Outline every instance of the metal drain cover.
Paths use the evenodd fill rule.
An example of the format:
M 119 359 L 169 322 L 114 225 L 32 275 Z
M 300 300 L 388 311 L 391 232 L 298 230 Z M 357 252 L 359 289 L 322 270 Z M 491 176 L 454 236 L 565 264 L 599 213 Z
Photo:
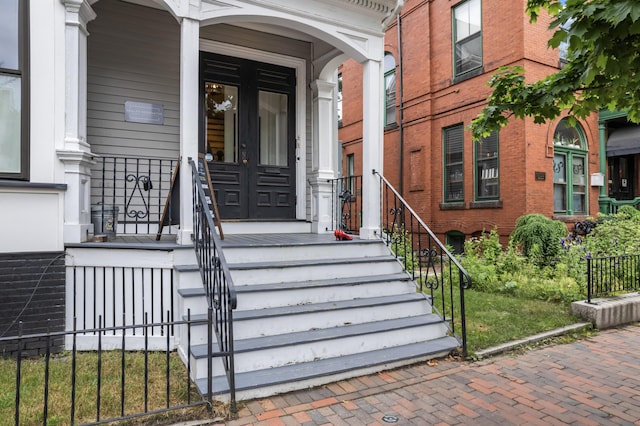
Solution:
M 399 421 L 399 417 L 391 415 L 386 415 L 382 417 L 382 421 L 386 423 L 396 423 Z

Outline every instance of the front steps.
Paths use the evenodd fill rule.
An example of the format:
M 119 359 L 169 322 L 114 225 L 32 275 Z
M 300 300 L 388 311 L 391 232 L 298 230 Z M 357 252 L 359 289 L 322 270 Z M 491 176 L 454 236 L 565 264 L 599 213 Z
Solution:
M 336 242 L 331 235 L 297 234 L 287 237 L 269 235 L 245 237 L 229 235 L 225 233 L 223 252 L 229 264 L 238 298 L 238 305 L 234 313 L 235 359 L 237 400 L 250 399 L 317 385 L 446 355 L 458 346 L 458 340 L 449 336 L 446 323 L 434 313 L 426 296 L 416 292 L 414 284 L 382 242 L 357 240 Z M 201 393 L 205 394 L 207 387 L 206 326 L 192 332 L 191 365 L 192 375 Z M 195 281 L 180 278 L 181 289 L 183 314 L 190 307 L 193 318 L 200 318 L 207 312 L 203 289 L 185 283 Z M 219 358 L 213 358 L 213 390 L 217 397 L 225 397 L 229 387 Z

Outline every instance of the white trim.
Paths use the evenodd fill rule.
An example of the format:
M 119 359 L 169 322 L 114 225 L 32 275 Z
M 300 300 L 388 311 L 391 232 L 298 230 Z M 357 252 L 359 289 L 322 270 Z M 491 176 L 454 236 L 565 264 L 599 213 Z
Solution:
M 307 174 L 306 165 L 306 83 L 307 79 L 306 72 L 306 63 L 304 59 L 254 49 L 201 39 L 200 44 L 200 50 L 207 52 L 221 54 L 283 66 L 295 69 L 296 74 L 296 186 L 297 203 L 296 208 L 296 220 L 306 220 L 306 178 Z

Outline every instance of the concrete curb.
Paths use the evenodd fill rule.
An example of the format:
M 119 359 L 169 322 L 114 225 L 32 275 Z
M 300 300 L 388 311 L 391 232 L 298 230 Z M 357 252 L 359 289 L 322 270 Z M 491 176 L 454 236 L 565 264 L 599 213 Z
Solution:
M 584 322 L 562 327 L 557 329 L 527 337 L 527 338 L 510 342 L 500 345 L 475 352 L 475 355 L 479 357 L 488 357 L 508 351 L 520 346 L 532 343 L 546 339 L 563 335 L 573 331 L 583 329 L 588 327 L 592 327 L 592 323 L 588 322 Z

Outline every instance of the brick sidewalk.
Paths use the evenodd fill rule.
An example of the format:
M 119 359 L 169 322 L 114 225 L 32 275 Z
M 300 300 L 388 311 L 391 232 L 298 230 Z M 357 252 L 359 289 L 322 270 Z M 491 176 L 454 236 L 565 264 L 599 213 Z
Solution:
M 479 362 L 462 362 L 444 360 L 356 378 L 309 390 L 299 391 L 264 399 L 240 403 L 239 417 L 227 425 L 386 425 L 395 420 L 397 425 L 548 425 L 559 424 L 594 425 L 640 425 L 640 326 L 634 325 L 623 328 L 603 331 L 594 337 L 569 344 L 547 347 L 515 356 L 503 355 Z

